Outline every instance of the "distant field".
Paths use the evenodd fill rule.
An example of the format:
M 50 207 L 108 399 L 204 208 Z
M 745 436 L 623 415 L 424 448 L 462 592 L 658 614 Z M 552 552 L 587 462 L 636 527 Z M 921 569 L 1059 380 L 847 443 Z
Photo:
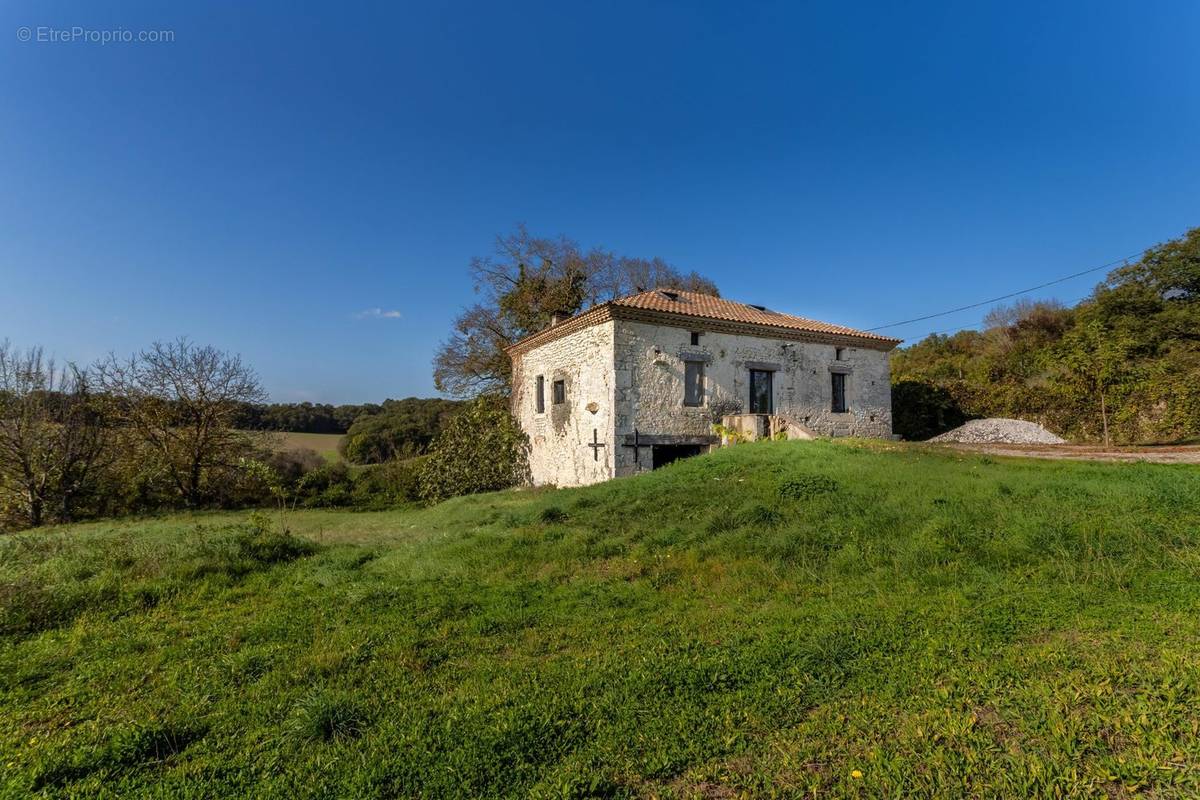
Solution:
M 283 450 L 308 449 L 316 451 L 329 462 L 337 462 L 343 460 L 338 450 L 338 446 L 344 434 L 330 434 L 283 432 L 274 432 L 270 434 L 274 440 L 278 442 L 278 449 Z

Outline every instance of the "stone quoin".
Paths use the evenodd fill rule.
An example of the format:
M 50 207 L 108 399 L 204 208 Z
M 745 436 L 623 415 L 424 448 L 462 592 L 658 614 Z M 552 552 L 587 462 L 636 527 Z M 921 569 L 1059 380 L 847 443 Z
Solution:
M 679 458 L 704 452 L 720 442 L 714 423 L 763 420 L 762 431 L 783 430 L 793 437 L 828 436 L 890 437 L 892 432 L 889 354 L 900 340 L 692 292 L 657 289 L 595 306 L 520 340 L 507 349 L 513 368 L 512 411 L 530 440 L 530 471 L 534 485 L 578 486 L 649 470 Z

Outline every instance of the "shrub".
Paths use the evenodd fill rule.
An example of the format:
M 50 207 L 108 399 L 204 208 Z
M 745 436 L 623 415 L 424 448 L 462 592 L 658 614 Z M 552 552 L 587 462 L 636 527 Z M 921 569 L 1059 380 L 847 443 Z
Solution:
M 271 452 L 261 460 L 274 470 L 284 484 L 290 485 L 294 484 L 307 474 L 323 467 L 326 463 L 319 453 L 309 448 L 298 448 L 288 450 Z
M 334 463 L 321 466 L 306 475 L 302 487 L 297 488 L 300 504 L 305 507 L 341 507 L 350 505 L 352 501 L 353 480 L 347 466 L 343 463 Z
M 390 461 L 376 466 L 365 468 L 354 482 L 353 489 L 353 505 L 358 508 L 373 509 L 385 508 L 419 502 L 421 498 L 420 491 L 420 472 L 429 457 L 422 456 L 410 459 Z
M 435 442 L 433 452 L 421 469 L 419 479 L 422 499 L 435 502 L 454 496 L 504 489 L 528 481 L 528 440 L 500 398 L 484 396 L 475 400 L 451 420 L 448 426 Z
M 321 466 L 306 475 L 305 486 L 306 493 L 317 495 L 334 486 L 341 485 L 349 485 L 351 481 L 349 469 L 346 464 L 338 462 Z

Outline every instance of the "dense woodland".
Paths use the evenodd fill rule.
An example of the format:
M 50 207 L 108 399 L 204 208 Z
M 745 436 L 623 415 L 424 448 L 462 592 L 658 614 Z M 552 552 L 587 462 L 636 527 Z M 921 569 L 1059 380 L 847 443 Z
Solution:
M 334 405 L 304 402 L 300 403 L 243 403 L 238 406 L 234 422 L 235 426 L 243 430 L 300 432 L 305 433 L 344 434 L 360 416 L 379 413 L 384 406 L 378 404 Z
M 892 361 L 894 429 L 906 438 L 925 439 L 975 417 L 1005 416 L 1037 421 L 1071 440 L 1123 443 L 1190 441 L 1200 436 L 1200 231 L 1197 227 L 1178 239 L 1148 250 L 1139 262 L 1113 270 L 1086 300 L 1070 309 L 1052 301 L 1024 301 L 992 311 L 983 330 L 966 330 L 950 335 L 935 335 L 895 353 Z

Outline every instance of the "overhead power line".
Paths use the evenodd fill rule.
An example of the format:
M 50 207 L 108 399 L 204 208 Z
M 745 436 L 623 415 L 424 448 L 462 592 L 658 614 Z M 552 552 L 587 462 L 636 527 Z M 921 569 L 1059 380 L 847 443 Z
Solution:
M 936 313 L 866 329 L 868 331 L 876 331 L 927 320 L 984 306 L 1021 295 L 1092 273 L 1108 269 L 1123 263 L 1128 263 L 1130 259 L 1140 257 L 1142 251 L 1110 262 L 1105 264 L 1078 272 L 1031 287 L 979 302 Z
M 948 336 L 952 333 L 956 333 L 977 327 L 975 329 L 982 329 L 986 324 L 986 317 L 977 321 L 942 331 L 930 331 L 920 336 L 914 336 L 910 338 L 906 338 L 904 342 L 923 342 L 931 336 Z M 1063 303 L 1068 308 L 1078 305 L 1086 299 L 1087 295 Z

